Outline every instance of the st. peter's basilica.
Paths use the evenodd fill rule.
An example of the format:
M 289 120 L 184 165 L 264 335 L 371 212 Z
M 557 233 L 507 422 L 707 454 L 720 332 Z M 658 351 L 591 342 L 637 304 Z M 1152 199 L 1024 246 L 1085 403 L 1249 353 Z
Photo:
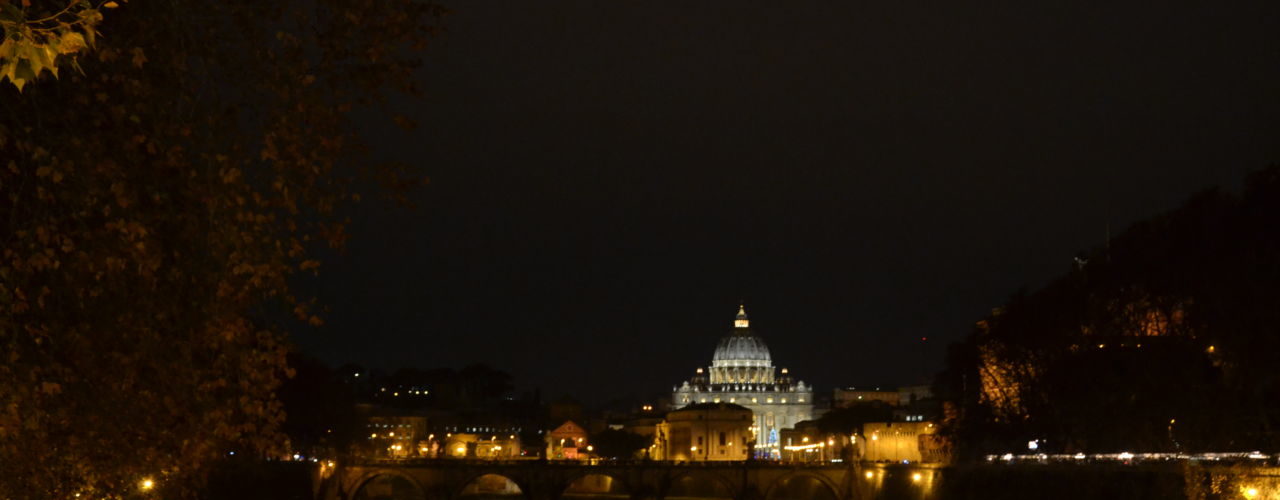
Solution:
M 732 331 L 721 338 L 708 368 L 698 368 L 692 378 L 674 389 L 672 398 L 673 410 L 695 403 L 735 403 L 753 411 L 754 424 L 751 428 L 755 438 L 756 456 L 760 458 L 777 458 L 780 453 L 779 433 L 781 429 L 792 428 L 799 422 L 811 419 L 813 411 L 813 390 L 802 381 L 794 382 L 787 369 L 783 367 L 778 374 L 766 344 L 750 327 L 744 307 L 740 306 Z

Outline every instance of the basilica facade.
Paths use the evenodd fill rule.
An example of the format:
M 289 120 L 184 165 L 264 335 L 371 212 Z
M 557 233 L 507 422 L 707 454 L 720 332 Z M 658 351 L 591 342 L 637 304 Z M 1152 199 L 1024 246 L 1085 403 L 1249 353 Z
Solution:
M 721 338 L 713 355 L 711 366 L 696 369 L 694 376 L 673 389 L 672 403 L 675 410 L 689 405 L 707 403 L 727 403 L 739 405 L 752 411 L 753 416 L 750 430 L 757 458 L 780 458 L 781 447 L 779 436 L 781 429 L 793 428 L 797 422 L 811 420 L 813 412 L 813 390 L 802 381 L 794 381 L 786 368 L 776 370 L 766 343 L 750 328 L 745 308 L 740 306 L 732 331 Z

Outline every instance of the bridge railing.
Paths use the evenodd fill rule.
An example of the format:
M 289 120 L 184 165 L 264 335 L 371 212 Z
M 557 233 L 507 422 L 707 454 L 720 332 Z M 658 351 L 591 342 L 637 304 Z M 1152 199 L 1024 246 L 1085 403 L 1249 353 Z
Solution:
M 770 461 L 766 460 L 734 461 L 669 461 L 634 459 L 622 460 L 549 460 L 534 458 L 508 459 L 497 460 L 491 459 L 424 458 L 376 458 L 372 459 L 359 459 L 348 461 L 347 465 L 362 466 L 474 467 L 508 467 L 531 466 L 564 467 L 668 467 L 713 468 L 738 467 L 759 468 L 777 467 L 782 468 L 816 468 L 851 467 L 852 463 Z

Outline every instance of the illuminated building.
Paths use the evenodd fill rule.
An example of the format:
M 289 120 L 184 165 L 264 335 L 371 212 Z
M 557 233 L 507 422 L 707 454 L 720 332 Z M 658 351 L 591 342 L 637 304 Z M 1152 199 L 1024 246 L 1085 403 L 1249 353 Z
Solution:
M 387 458 L 406 458 L 419 455 L 419 446 L 421 442 L 427 439 L 427 418 L 422 416 L 394 415 L 365 416 L 364 429 L 367 433 L 362 448 L 365 455 L 370 457 Z
M 751 410 L 739 405 L 727 403 L 696 403 L 668 413 L 666 421 L 657 425 L 655 445 L 651 450 L 651 456 L 660 460 L 685 461 L 740 461 L 748 458 L 752 438 L 751 427 L 753 414 Z
M 517 435 L 511 434 L 447 433 L 443 438 L 442 451 L 441 456 L 448 458 L 463 458 L 496 460 L 517 458 L 521 456 L 521 445 Z M 428 448 L 424 449 L 422 455 L 429 456 L 430 448 L 436 442 L 425 443 Z
M 572 421 L 567 421 L 554 430 L 546 434 L 547 451 L 546 458 L 551 459 L 559 459 L 572 460 L 585 458 L 589 444 L 587 440 L 588 434 L 586 430 Z
M 785 367 L 778 374 L 766 344 L 751 328 L 744 308 L 740 306 L 732 331 L 720 339 L 710 367 L 697 369 L 694 377 L 673 390 L 672 404 L 674 408 L 682 408 L 692 404 L 713 403 L 728 403 L 740 405 L 753 412 L 752 430 L 757 458 L 780 458 L 779 430 L 793 427 L 796 423 L 813 418 L 813 390 L 801 381 L 793 382 Z
M 887 422 L 885 423 L 867 423 L 863 425 L 862 452 L 861 460 L 899 462 L 904 460 L 912 462 L 929 461 L 942 461 L 934 455 L 933 440 L 929 439 L 938 429 L 932 422 Z

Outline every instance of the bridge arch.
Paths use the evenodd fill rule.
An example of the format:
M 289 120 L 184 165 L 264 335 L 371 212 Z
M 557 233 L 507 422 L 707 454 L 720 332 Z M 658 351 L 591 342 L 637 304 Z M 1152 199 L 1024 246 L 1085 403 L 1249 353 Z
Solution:
M 764 494 L 764 500 L 841 500 L 840 487 L 823 475 L 800 471 L 779 477 L 770 484 Z
M 466 478 L 458 488 L 452 498 L 458 500 L 470 499 L 475 500 L 483 499 L 488 500 L 505 497 L 515 499 L 525 499 L 530 498 L 528 485 L 520 479 L 503 473 L 491 471 L 482 471 Z
M 567 477 L 561 496 L 570 498 L 587 496 L 596 498 L 607 497 L 629 497 L 635 490 L 626 477 L 606 471 L 595 471 L 585 470 Z
M 412 476 L 401 471 L 386 469 L 381 469 L 368 472 L 362 476 L 356 481 L 346 500 L 427 500 L 426 491 L 422 484 Z
M 736 499 L 741 492 L 732 481 L 711 470 L 687 470 L 673 475 L 661 491 L 661 499 L 672 499 L 691 498 L 706 499 L 715 498 Z

